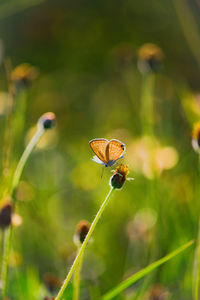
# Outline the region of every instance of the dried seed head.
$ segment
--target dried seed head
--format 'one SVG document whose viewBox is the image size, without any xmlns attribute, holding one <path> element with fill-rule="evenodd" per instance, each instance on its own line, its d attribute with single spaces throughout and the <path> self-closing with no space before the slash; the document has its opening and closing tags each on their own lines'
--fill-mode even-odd
<svg viewBox="0 0 200 300">
<path fill-rule="evenodd" d="M 12 207 L 11 203 L 6 203 L 2 208 L 0 212 L 0 228 L 4 229 L 9 226 L 10 226 L 12 217 Z"/>
<path fill-rule="evenodd" d="M 11 75 L 11 79 L 14 84 L 15 84 L 16 88 L 24 88 L 28 87 L 33 80 L 36 79 L 36 78 L 38 74 L 38 70 L 34 67 L 29 64 L 25 63 L 19 65 L 12 71 Z"/>
<path fill-rule="evenodd" d="M 57 289 L 58 288 L 60 287 L 61 283 L 60 279 L 55 276 L 54 274 L 50 273 L 45 273 L 43 276 L 43 281 L 48 290 L 52 293 L 54 293 Z M 51 298 L 46 298 L 49 299 Z"/>
<path fill-rule="evenodd" d="M 169 296 L 171 296 L 168 290 L 163 286 L 159 284 L 155 284 L 154 286 L 150 287 L 150 288 L 145 295 L 144 300 L 166 300 L 172 297 Z"/>
<path fill-rule="evenodd" d="M 145 44 L 139 49 L 138 54 L 138 68 L 140 72 L 144 74 L 149 72 L 150 71 L 157 71 L 161 69 L 162 65 L 162 61 L 164 57 L 163 51 L 157 46 L 156 45 L 151 43 L 146 43 L 148 44 Z"/>
<path fill-rule="evenodd" d="M 52 129 L 55 125 L 56 121 L 56 117 L 54 113 L 52 112 L 48 112 L 44 114 L 39 118 L 38 122 L 38 126 L 39 130 L 41 128 L 45 130 Z"/>
<path fill-rule="evenodd" d="M 122 188 L 123 185 L 126 179 L 129 172 L 129 167 L 126 165 L 124 165 L 120 164 L 116 169 L 113 175 L 110 180 L 110 185 L 114 188 L 118 189 Z"/>
<path fill-rule="evenodd" d="M 84 220 L 83 220 L 78 223 L 76 228 L 76 232 L 74 236 L 74 243 L 78 246 L 84 242 L 85 238 L 86 237 L 90 227 L 90 223 L 88 221 Z"/>
<path fill-rule="evenodd" d="M 198 153 L 200 153 L 200 122 L 198 122 L 194 124 L 192 134 L 192 145 L 194 150 Z"/>
</svg>

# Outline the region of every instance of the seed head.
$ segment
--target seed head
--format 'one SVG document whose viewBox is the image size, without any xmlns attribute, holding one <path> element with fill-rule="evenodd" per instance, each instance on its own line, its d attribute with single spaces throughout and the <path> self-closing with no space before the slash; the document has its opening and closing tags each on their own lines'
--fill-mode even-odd
<svg viewBox="0 0 200 300">
<path fill-rule="evenodd" d="M 14 84 L 15 84 L 16 88 L 27 88 L 31 83 L 37 76 L 38 74 L 38 70 L 34 67 L 29 64 L 25 63 L 19 65 L 12 71 L 11 75 L 11 79 Z"/>
<path fill-rule="evenodd" d="M 54 113 L 53 112 L 49 112 L 44 114 L 39 118 L 38 123 L 38 128 L 41 128 L 45 130 L 52 129 L 55 125 L 56 121 L 56 117 Z"/>
<path fill-rule="evenodd" d="M 5 229 L 5 228 L 10 226 L 12 217 L 12 207 L 11 203 L 6 203 L 2 208 L 0 212 L 0 228 Z"/>
<path fill-rule="evenodd" d="M 78 246 L 84 242 L 85 238 L 86 237 L 88 232 L 90 228 L 90 224 L 89 222 L 85 220 L 81 220 L 77 225 L 76 230 L 76 232 L 74 236 L 74 243 Z"/>
<path fill-rule="evenodd" d="M 129 172 L 129 167 L 126 165 L 124 165 L 120 164 L 116 169 L 113 175 L 110 180 L 110 185 L 114 188 L 118 189 L 122 188 L 123 185 L 126 179 Z"/>
<path fill-rule="evenodd" d="M 52 293 L 53 293 L 58 289 L 56 288 L 60 287 L 61 283 L 60 279 L 55 276 L 54 274 L 50 273 L 45 273 L 43 276 L 43 281 L 48 290 Z M 49 299 L 51 298 L 46 298 Z"/>
<path fill-rule="evenodd" d="M 192 144 L 194 151 L 197 151 L 195 152 L 200 153 L 200 122 L 198 122 L 194 124 L 192 134 Z"/>
<path fill-rule="evenodd" d="M 163 51 L 157 46 L 156 45 L 151 43 L 146 43 L 148 44 L 145 44 L 139 49 L 138 54 L 138 68 L 140 72 L 144 74 L 149 72 L 150 71 L 157 71 L 161 69 L 162 65 L 162 61 L 164 57 Z"/>
</svg>

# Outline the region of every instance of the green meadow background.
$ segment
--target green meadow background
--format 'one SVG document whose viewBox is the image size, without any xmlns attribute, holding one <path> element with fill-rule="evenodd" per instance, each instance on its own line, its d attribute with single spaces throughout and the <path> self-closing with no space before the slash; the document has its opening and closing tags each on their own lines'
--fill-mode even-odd
<svg viewBox="0 0 200 300">
<path fill-rule="evenodd" d="M 0 85 L 0 183 L 1 203 L 7 198 L 13 172 L 30 135 L 34 132 L 36 123 L 41 114 L 50 111 L 56 113 L 57 121 L 56 128 L 47 133 L 31 156 L 24 170 L 17 195 L 18 200 L 16 210 L 23 220 L 21 226 L 14 228 L 12 251 L 9 264 L 8 289 L 8 298 L 12 300 L 36 300 L 55 295 L 75 256 L 76 250 L 73 239 L 77 223 L 84 218 L 91 222 L 109 190 L 110 169 L 106 168 L 101 179 L 102 167 L 91 160 L 93 154 L 88 143 L 93 138 L 118 139 L 126 144 L 126 153 L 122 163 L 128 164 L 130 169 L 129 177 L 133 177 L 135 181 L 126 181 L 123 189 L 115 193 L 96 228 L 93 237 L 87 248 L 81 278 L 81 300 L 95 300 L 132 274 L 197 236 L 200 211 L 200 182 L 198 158 L 191 145 L 192 125 L 200 119 L 200 0 L 105 1 L 95 0 L 70 0 L 44 1 L 0 0 L 0 32 L 1 46 Z M 161 300 L 165 299 L 192 300 L 194 274 L 193 270 L 195 249 L 194 245 L 162 266 L 118 296 L 117 300 Z M 21 63 L 29 63 L 38 69 L 38 76 L 27 89 L 19 92 L 16 102 L 25 101 L 25 105 L 11 127 L 7 128 L 10 113 L 8 101 L 9 82 L 8 69 L 13 69 Z M 138 50 L 144 43 L 154 43 L 163 50 L 163 66 L 156 71 L 141 72 L 138 68 Z M 151 296 L 155 286 L 162 291 L 160 296 Z M 149 100 L 153 106 L 153 114 L 147 104 Z M 150 113 L 152 118 L 148 123 Z"/>
</svg>

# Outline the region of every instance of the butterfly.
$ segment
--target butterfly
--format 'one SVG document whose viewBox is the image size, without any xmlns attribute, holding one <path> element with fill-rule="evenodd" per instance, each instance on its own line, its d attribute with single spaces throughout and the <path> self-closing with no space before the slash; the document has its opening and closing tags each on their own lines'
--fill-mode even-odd
<svg viewBox="0 0 200 300">
<path fill-rule="evenodd" d="M 98 138 L 100 139 L 94 139 L 89 142 L 91 148 L 95 154 L 95 155 L 92 160 L 96 162 L 105 166 L 105 167 L 112 166 L 117 160 L 122 158 L 125 150 L 125 144 L 115 139 L 113 139 L 109 141 L 108 140 L 103 138 Z"/>
</svg>

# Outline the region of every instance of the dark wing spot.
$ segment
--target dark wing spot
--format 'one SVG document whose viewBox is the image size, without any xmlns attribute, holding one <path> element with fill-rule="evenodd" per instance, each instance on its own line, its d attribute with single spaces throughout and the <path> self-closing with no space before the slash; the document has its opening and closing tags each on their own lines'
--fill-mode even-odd
<svg viewBox="0 0 200 300">
<path fill-rule="evenodd" d="M 124 146 L 125 145 L 121 144 L 121 147 L 124 151 Z"/>
</svg>

